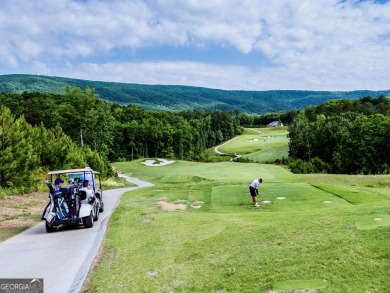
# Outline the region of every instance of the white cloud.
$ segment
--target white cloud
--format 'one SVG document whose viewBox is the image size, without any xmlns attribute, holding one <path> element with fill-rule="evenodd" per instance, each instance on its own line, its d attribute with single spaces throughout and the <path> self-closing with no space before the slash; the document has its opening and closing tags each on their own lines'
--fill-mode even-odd
<svg viewBox="0 0 390 293">
<path fill-rule="evenodd" d="M 372 89 L 388 89 L 390 51 L 390 2 L 378 3 L 373 1 L 339 0 L 318 1 L 306 0 L 299 1 L 291 0 L 210 0 L 206 1 L 190 0 L 167 0 L 145 1 L 138 0 L 86 1 L 62 0 L 2 0 L 0 15 L 0 63 L 1 73 L 13 72 L 19 68 L 36 73 L 43 69 L 54 75 L 62 75 L 81 78 L 143 83 L 183 84 L 235 89 L 326 89 L 339 90 L 365 88 Z M 217 47 L 232 48 L 243 53 L 258 51 L 276 66 L 259 68 L 202 63 L 189 56 L 187 60 L 166 62 L 128 62 L 133 52 L 148 47 L 157 47 L 162 45 L 176 47 Z M 119 50 L 124 56 L 115 56 L 115 61 L 106 61 Z M 153 60 L 158 60 L 160 56 L 155 56 Z"/>
<path fill-rule="evenodd" d="M 103 64 L 87 63 L 65 68 L 57 73 L 61 76 L 93 80 L 138 83 L 145 84 L 189 85 L 234 90 L 238 89 L 247 90 L 298 89 L 317 90 L 324 89 L 337 91 L 342 90 L 371 89 L 375 90 L 388 89 L 389 71 L 381 71 L 374 68 L 366 71 L 363 75 L 347 68 L 337 71 L 335 66 L 331 64 L 325 68 L 305 69 L 272 67 L 256 70 L 241 66 L 221 66 L 210 64 L 191 62 L 128 62 L 126 63 L 109 63 Z M 362 81 L 356 84 L 357 79 Z M 370 75 L 369 79 L 364 77 Z M 375 86 L 372 85 L 375 79 Z M 49 75 L 54 74 L 49 71 Z"/>
</svg>

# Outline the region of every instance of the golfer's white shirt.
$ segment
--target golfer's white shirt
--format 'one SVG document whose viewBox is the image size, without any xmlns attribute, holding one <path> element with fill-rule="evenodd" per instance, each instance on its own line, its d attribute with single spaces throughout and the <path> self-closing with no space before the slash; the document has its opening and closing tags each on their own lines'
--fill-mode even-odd
<svg viewBox="0 0 390 293">
<path fill-rule="evenodd" d="M 253 180 L 253 181 L 250 186 L 254 188 L 254 189 L 258 189 L 259 183 L 258 179 L 257 179 Z"/>
<path fill-rule="evenodd" d="M 82 203 L 89 203 L 89 198 L 93 198 L 94 196 L 93 191 L 90 189 L 88 189 L 84 187 L 83 187 L 78 190 L 82 191 L 86 191 L 87 196 L 86 199 L 79 201 Z"/>
</svg>

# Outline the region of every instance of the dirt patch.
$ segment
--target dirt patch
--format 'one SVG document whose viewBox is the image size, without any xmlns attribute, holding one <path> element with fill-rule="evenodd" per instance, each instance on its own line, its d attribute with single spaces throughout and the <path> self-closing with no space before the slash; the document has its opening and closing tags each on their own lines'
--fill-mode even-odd
<svg viewBox="0 0 390 293">
<path fill-rule="evenodd" d="M 298 289 L 300 290 L 296 290 L 280 291 L 269 291 L 269 293 L 318 293 L 318 291 L 316 290 L 304 290 Z"/>
<path fill-rule="evenodd" d="M 159 274 L 158 271 L 150 271 L 152 272 L 147 272 L 147 275 L 150 277 L 154 277 L 158 275 Z"/>
<path fill-rule="evenodd" d="M 192 208 L 197 209 L 201 208 L 201 205 L 191 205 Z"/>
<path fill-rule="evenodd" d="M 170 211 L 185 210 L 187 209 L 187 205 L 183 204 L 171 204 L 165 201 L 164 201 L 161 200 L 156 202 L 157 205 L 160 205 L 161 209 L 165 211 Z"/>
<path fill-rule="evenodd" d="M 168 203 L 166 197 L 160 197 L 156 203 L 156 204 L 161 206 L 161 209 L 167 211 L 173 211 L 182 210 L 182 211 L 186 210 L 189 205 L 191 208 L 198 209 L 202 207 L 202 205 L 206 202 L 200 201 L 195 201 L 190 204 L 188 200 L 182 199 L 177 199 L 172 203 Z"/>
<path fill-rule="evenodd" d="M 188 201 L 183 199 L 177 199 L 176 198 L 175 203 L 188 203 Z"/>
<path fill-rule="evenodd" d="M 206 203 L 202 201 L 194 201 L 190 206 L 195 209 L 198 209 L 202 207 L 202 204 Z"/>
<path fill-rule="evenodd" d="M 34 193 L 22 195 L 13 195 L 0 199 L 0 230 L 6 230 L 15 229 L 15 234 L 19 232 L 21 228 L 30 227 L 34 225 L 39 221 L 44 209 L 48 202 L 47 193 L 35 192 Z M 0 241 L 6 240 L 0 238 Z"/>
</svg>

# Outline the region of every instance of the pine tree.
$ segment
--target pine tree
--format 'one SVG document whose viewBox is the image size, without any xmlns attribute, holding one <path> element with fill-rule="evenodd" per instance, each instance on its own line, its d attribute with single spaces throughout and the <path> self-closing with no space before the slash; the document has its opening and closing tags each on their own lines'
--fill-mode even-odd
<svg viewBox="0 0 390 293">
<path fill-rule="evenodd" d="M 39 156 L 37 155 L 34 131 L 33 127 L 27 123 L 23 117 L 16 119 L 14 115 L 12 115 L 9 109 L 5 107 L 0 107 L 0 121 L 2 137 L 1 143 L 0 164 L 0 186 L 4 187 L 23 186 L 29 187 L 33 185 L 34 173 L 39 168 Z"/>
</svg>

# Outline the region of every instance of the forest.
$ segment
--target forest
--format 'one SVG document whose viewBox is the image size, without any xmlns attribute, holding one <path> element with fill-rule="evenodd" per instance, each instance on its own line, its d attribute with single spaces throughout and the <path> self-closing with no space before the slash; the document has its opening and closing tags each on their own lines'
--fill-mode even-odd
<svg viewBox="0 0 390 293">
<path fill-rule="evenodd" d="M 62 169 L 89 166 L 101 172 L 106 176 L 110 176 L 109 162 L 128 160 L 144 157 L 159 157 L 192 160 L 206 160 L 205 150 L 241 133 L 239 111 L 221 111 L 191 110 L 179 112 L 160 112 L 142 109 L 132 105 L 125 106 L 104 101 L 99 98 L 95 91 L 88 88 L 84 90 L 67 86 L 64 94 L 34 93 L 6 93 L 0 94 L 1 113 L 0 118 L 0 130 L 2 135 L 0 160 L 1 164 L 0 187 L 25 186 L 32 187 L 34 175 L 46 169 Z"/>
<path fill-rule="evenodd" d="M 330 101 L 318 106 L 311 106 L 299 111 L 297 117 L 289 126 L 289 155 L 288 164 L 291 170 L 296 173 L 316 173 L 320 172 L 327 173 L 352 174 L 390 174 L 390 100 L 382 95 L 377 98 L 367 97 L 357 100 L 338 100 Z"/>
<path fill-rule="evenodd" d="M 75 143 L 62 131 L 61 127 L 57 126 L 51 129 L 47 129 L 41 124 L 33 126 L 27 122 L 23 116 L 17 117 L 6 107 L 2 105 L 0 108 L 0 130 L 1 134 L 0 149 L 0 188 L 16 188 L 21 191 L 30 191 L 37 183 L 38 178 L 42 178 L 46 170 L 53 169 L 64 169 L 89 166 L 100 171 L 104 176 L 108 176 L 112 174 L 112 170 L 107 160 L 96 152 L 92 151 L 88 146 L 80 146 Z"/>
</svg>

